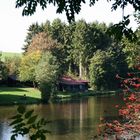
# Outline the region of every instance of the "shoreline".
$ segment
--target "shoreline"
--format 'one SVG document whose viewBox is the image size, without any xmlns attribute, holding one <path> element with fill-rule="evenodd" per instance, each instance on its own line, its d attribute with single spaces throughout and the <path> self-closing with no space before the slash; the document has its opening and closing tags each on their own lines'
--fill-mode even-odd
<svg viewBox="0 0 140 140">
<path fill-rule="evenodd" d="M 32 104 L 44 104 L 41 99 L 41 95 L 40 90 L 29 87 L 0 87 L 0 106 L 13 105 L 18 105 L 23 104 L 27 105 Z M 50 102 L 59 102 L 69 100 L 69 101 L 71 100 L 83 98 L 93 96 L 100 97 L 113 95 L 118 94 L 122 93 L 121 92 L 120 90 L 106 91 L 97 91 L 89 90 L 85 92 L 72 92 L 74 93 L 69 92 L 65 92 L 57 91 L 55 95 L 51 97 Z"/>
</svg>

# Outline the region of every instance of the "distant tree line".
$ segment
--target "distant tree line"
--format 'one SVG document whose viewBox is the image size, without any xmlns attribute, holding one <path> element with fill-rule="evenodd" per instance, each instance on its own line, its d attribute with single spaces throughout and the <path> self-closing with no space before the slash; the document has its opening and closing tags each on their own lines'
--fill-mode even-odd
<svg viewBox="0 0 140 140">
<path fill-rule="evenodd" d="M 132 68 L 135 63 L 134 57 L 138 56 L 139 42 L 131 43 L 125 36 L 121 42 L 115 39 L 114 35 L 109 36 L 107 31 L 111 24 L 108 26 L 104 23 L 100 23 L 96 22 L 88 23 L 84 20 L 80 20 L 76 22 L 71 24 L 67 24 L 63 22 L 59 19 L 55 19 L 51 24 L 48 20 L 40 25 L 37 23 L 31 25 L 28 30 L 28 33 L 25 40 L 24 51 L 24 55 L 23 59 L 32 53 L 36 52 L 40 53 L 40 61 L 44 57 L 45 52 L 49 52 L 52 56 L 54 56 L 59 66 L 59 74 L 61 75 L 65 74 L 89 80 L 92 87 L 96 89 L 106 89 L 117 88 L 117 82 L 115 77 L 116 73 L 122 75 L 127 72 L 129 68 Z M 138 36 L 138 32 L 139 34 L 139 29 L 136 30 Z M 35 63 L 35 67 L 36 65 L 42 61 Z M 25 75 L 20 74 L 20 78 L 21 77 Z M 35 59 L 38 55 L 34 55 Z M 23 64 L 20 71 L 22 71 Z M 38 81 L 35 77 L 34 78 Z M 39 72 L 39 67 L 38 70 Z"/>
<path fill-rule="evenodd" d="M 108 29 L 112 24 L 108 26 L 104 23 L 92 22 L 88 23 L 84 20 L 80 20 L 74 23 L 69 24 L 63 23 L 60 19 L 56 19 L 51 23 L 48 21 L 39 25 L 37 22 L 29 26 L 27 35 L 25 39 L 24 48 L 23 46 L 24 54 L 21 60 L 20 65 L 16 73 L 21 81 L 32 81 L 33 83 L 38 85 L 41 91 L 45 92 L 49 89 L 51 89 L 51 92 L 55 90 L 55 86 L 59 77 L 63 75 L 69 75 L 77 78 L 86 79 L 90 81 L 90 85 L 93 89 L 98 90 L 113 89 L 118 88 L 119 83 L 116 79 L 115 74 L 124 75 L 137 63 L 136 59 L 139 55 L 139 39 L 135 42 L 130 42 L 127 38 L 123 37 L 122 41 L 116 40 L 114 36 L 108 34 Z M 140 36 L 139 27 L 135 32 L 138 38 Z M 8 59 L 4 62 L 6 66 L 11 69 L 8 63 L 10 63 Z M 51 88 L 46 88 L 48 86 Z"/>
</svg>

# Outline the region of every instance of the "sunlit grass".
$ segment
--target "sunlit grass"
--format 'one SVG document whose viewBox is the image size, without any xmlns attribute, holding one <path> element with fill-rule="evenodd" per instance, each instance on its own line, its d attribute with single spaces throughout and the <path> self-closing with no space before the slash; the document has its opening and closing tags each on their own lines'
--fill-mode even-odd
<svg viewBox="0 0 140 140">
<path fill-rule="evenodd" d="M 23 55 L 21 53 L 17 53 L 7 52 L 1 52 L 2 54 L 2 58 L 5 57 L 10 57 L 19 56 L 19 57 Z"/>
<path fill-rule="evenodd" d="M 41 98 L 41 95 L 39 90 L 38 89 L 30 88 L 26 88 L 10 87 L 0 87 L 0 104 L 20 104 L 25 103 L 29 104 L 32 103 L 36 103 L 40 102 Z"/>
<path fill-rule="evenodd" d="M 17 53 L 7 52 L 0 52 L 2 62 L 3 60 L 4 62 L 6 57 L 10 58 L 17 57 L 22 57 L 22 54 L 21 53 Z"/>
</svg>

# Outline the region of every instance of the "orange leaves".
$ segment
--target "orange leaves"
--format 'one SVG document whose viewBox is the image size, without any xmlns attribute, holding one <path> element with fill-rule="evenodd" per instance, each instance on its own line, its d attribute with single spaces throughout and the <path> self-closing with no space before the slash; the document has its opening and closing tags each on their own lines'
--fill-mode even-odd
<svg viewBox="0 0 140 140">
<path fill-rule="evenodd" d="M 57 41 L 52 39 L 51 36 L 44 32 L 43 32 L 36 34 L 33 38 L 31 44 L 30 42 L 30 46 L 29 46 L 27 51 L 28 53 L 39 50 L 40 51 L 42 52 L 47 51 L 52 51 L 53 49 L 58 47 L 59 46 L 59 42 L 58 44 Z"/>
</svg>

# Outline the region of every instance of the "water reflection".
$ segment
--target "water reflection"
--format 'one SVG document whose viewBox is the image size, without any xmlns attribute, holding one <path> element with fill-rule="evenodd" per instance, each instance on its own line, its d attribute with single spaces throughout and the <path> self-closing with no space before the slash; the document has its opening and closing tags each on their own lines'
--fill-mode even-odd
<svg viewBox="0 0 140 140">
<path fill-rule="evenodd" d="M 113 107 L 117 104 L 122 104 L 122 102 L 121 97 L 117 96 L 118 97 L 114 96 L 110 97 L 90 97 L 85 99 L 77 100 L 70 102 L 61 103 L 53 104 L 53 103 L 45 105 L 39 104 L 41 105 L 28 105 L 27 108 L 30 109 L 34 109 L 36 114 L 37 113 L 42 117 L 52 121 L 52 122 L 47 125 L 47 129 L 51 131 L 52 133 L 47 135 L 47 140 L 72 140 L 70 139 L 77 140 L 90 140 L 91 137 L 97 133 L 97 129 L 96 131 L 97 126 L 100 122 L 100 117 L 117 117 L 118 115 L 117 110 Z M 9 140 L 11 135 L 10 133 L 11 129 L 8 124 L 9 124 L 9 119 L 12 115 L 16 113 L 16 110 L 17 106 L 7 107 L 9 106 L 0 106 L 0 140 Z M 28 140 L 28 138 L 23 138 L 19 137 L 18 140 Z"/>
</svg>

